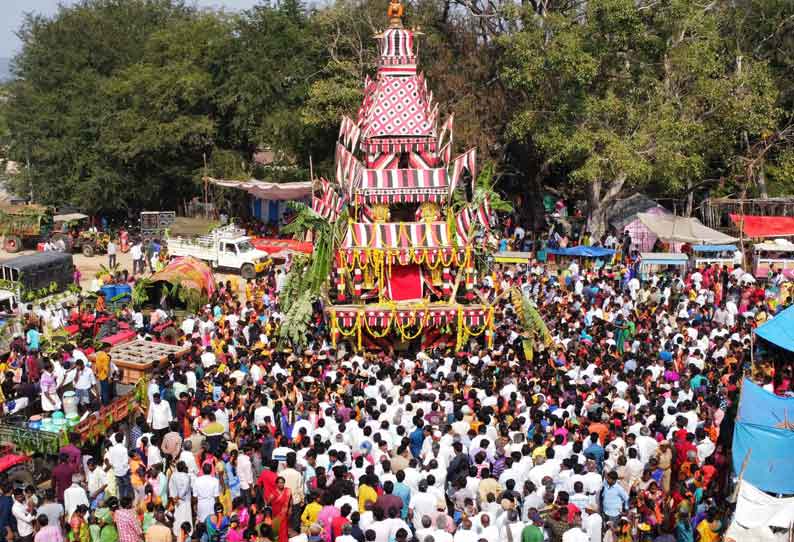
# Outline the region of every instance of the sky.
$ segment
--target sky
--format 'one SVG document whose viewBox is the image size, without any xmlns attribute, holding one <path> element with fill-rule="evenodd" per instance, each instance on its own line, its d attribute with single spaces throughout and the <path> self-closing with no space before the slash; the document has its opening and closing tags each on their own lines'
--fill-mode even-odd
<svg viewBox="0 0 794 542">
<path fill-rule="evenodd" d="M 34 12 L 49 16 L 56 14 L 59 3 L 67 6 L 74 4 L 79 0 L 0 0 L 0 58 L 13 56 L 19 51 L 20 43 L 15 34 L 22 22 L 25 13 Z M 256 4 L 259 0 L 188 0 L 188 4 L 193 1 L 201 7 L 220 7 L 230 10 L 240 10 L 247 9 Z"/>
</svg>

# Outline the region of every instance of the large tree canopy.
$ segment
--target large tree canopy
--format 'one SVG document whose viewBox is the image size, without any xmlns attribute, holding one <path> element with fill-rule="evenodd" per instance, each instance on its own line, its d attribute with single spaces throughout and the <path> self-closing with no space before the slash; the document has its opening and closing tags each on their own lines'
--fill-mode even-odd
<svg viewBox="0 0 794 542">
<path fill-rule="evenodd" d="M 535 1 L 417 0 L 406 9 L 406 24 L 420 28 L 420 63 L 445 113 L 456 112 L 456 152 L 477 144 L 480 158 L 492 162 L 493 189 L 514 201 L 516 210 L 539 225 L 541 193 L 548 189 L 586 203 L 590 230 L 603 231 L 608 201 L 642 189 L 655 196 L 684 200 L 709 194 L 747 193 L 762 196 L 789 193 L 794 186 L 793 114 L 794 106 L 794 3 L 787 0 L 743 0 L 699 3 L 688 0 L 541 0 Z M 296 0 L 272 4 L 265 1 L 243 13 L 196 9 L 182 0 L 84 0 L 49 19 L 30 15 L 19 32 L 24 46 L 15 61 L 16 80 L 7 86 L 3 107 L 5 155 L 26 165 L 11 185 L 17 192 L 51 204 L 71 203 L 92 211 L 131 208 L 172 208 L 201 191 L 198 181 L 206 168 L 211 174 L 239 176 L 268 173 L 252 167 L 252 156 L 262 146 L 276 150 L 281 163 L 305 169 L 311 156 L 317 172 L 330 175 L 339 116 L 354 115 L 362 94 L 361 79 L 375 70 L 374 32 L 386 25 L 386 1 L 339 0 L 309 11 Z M 306 174 L 277 168 L 279 180 Z"/>
</svg>

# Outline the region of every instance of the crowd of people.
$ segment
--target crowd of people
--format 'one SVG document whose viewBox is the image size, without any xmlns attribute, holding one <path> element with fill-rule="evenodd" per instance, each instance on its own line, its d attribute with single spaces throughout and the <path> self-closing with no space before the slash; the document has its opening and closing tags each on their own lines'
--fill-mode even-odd
<svg viewBox="0 0 794 542">
<path fill-rule="evenodd" d="M 306 348 L 295 351 L 277 346 L 283 273 L 272 272 L 239 288 L 223 283 L 206 307 L 180 321 L 178 342 L 187 350 L 151 375 L 142 409 L 126 423 L 116 424 L 99 443 L 82 444 L 77 436 L 60 451 L 50 489 L 26 491 L 0 479 L 0 532 L 10 540 L 45 542 L 289 542 L 540 542 L 719 541 L 729 518 L 730 442 L 741 375 L 750 363 L 752 327 L 791 303 L 790 297 L 776 303 L 760 286 L 741 282 L 741 268 L 695 269 L 683 276 L 659 273 L 641 282 L 629 264 L 589 269 L 573 261 L 500 268 L 476 286 L 484 297 L 495 299 L 500 290 L 516 286 L 536 303 L 552 337 L 549 344 L 527 348 L 516 310 L 503 295 L 497 305 L 494 347 L 472 339 L 460 353 L 443 343 L 428 351 L 356 352 L 347 342 L 332 347 L 326 321 L 317 313 Z M 63 389 L 58 370 L 80 366 L 72 385 L 80 390 L 81 412 L 109 398 L 113 359 L 106 348 L 92 364 L 80 349 L 71 346 L 47 360 L 28 336 L 5 363 L 3 391 L 7 400 L 26 393 L 46 403 Z M 791 374 L 767 368 L 756 374 L 768 388 L 782 394 L 793 391 Z M 135 325 L 145 334 L 148 323 L 136 318 Z"/>
</svg>

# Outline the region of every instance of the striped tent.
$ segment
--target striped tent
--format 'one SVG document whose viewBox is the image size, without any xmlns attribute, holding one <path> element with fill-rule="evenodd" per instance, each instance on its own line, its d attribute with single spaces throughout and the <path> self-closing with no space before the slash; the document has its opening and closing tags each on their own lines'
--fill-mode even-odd
<svg viewBox="0 0 794 542">
<path fill-rule="evenodd" d="M 396 203 L 441 202 L 445 201 L 449 193 L 447 174 L 446 170 L 442 168 L 434 169 L 363 169 L 359 185 L 354 188 L 357 204 L 372 203 L 381 203 L 392 204 Z"/>
<path fill-rule="evenodd" d="M 342 249 L 353 248 L 393 249 L 412 248 L 442 248 L 451 246 L 446 222 L 407 222 L 403 223 L 351 223 L 342 245 Z"/>
<path fill-rule="evenodd" d="M 417 74 L 416 57 L 413 50 L 414 34 L 411 30 L 391 28 L 383 32 L 379 38 L 380 44 L 380 54 L 378 63 L 379 65 L 378 70 L 379 74 L 396 75 L 408 75 Z"/>
</svg>

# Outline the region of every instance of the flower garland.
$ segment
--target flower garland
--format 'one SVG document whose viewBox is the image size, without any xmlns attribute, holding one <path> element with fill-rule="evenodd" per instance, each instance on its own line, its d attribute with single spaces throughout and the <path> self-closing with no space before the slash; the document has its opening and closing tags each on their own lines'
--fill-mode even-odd
<svg viewBox="0 0 794 542">
<path fill-rule="evenodd" d="M 395 324 L 400 334 L 401 338 L 405 341 L 410 341 L 415 339 L 422 334 L 429 319 L 430 312 L 426 306 L 417 332 L 414 335 L 406 334 L 405 329 L 415 324 L 416 316 L 415 311 L 411 311 L 411 315 L 407 323 L 401 326 L 399 319 L 397 319 Z"/>
<path fill-rule="evenodd" d="M 363 320 L 366 331 L 374 338 L 378 339 L 383 338 L 390 333 L 390 329 L 394 318 L 394 311 L 389 313 L 389 318 L 386 324 L 382 333 L 378 333 L 372 330 L 368 324 L 368 320 L 364 314 Z"/>
<path fill-rule="evenodd" d="M 344 337 L 350 337 L 355 334 L 357 338 L 357 349 L 360 351 L 362 347 L 361 322 L 362 310 L 357 313 L 355 322 L 349 331 L 345 331 L 339 324 L 335 311 L 331 310 L 332 347 L 336 348 L 336 333 L 338 333 Z"/>
<path fill-rule="evenodd" d="M 456 349 L 460 351 L 469 337 L 477 337 L 486 332 L 486 338 L 489 348 L 493 343 L 493 334 L 494 312 L 493 306 L 488 306 L 485 320 L 479 330 L 474 330 L 470 327 L 466 325 L 463 309 L 458 306 Z"/>
</svg>

